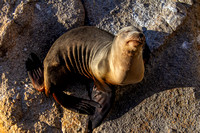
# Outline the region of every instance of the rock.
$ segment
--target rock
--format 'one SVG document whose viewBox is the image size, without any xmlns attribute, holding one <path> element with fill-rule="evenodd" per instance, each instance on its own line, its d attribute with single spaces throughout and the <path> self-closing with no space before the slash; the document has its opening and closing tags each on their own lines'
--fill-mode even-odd
<svg viewBox="0 0 200 133">
<path fill-rule="evenodd" d="M 0 72 L 0 121 L 0 132 L 6 131 L 11 132 L 38 132 L 42 131 L 49 132 L 60 132 L 60 111 L 54 101 L 46 98 L 44 94 L 35 91 L 27 78 L 25 67 L 25 61 L 31 52 L 35 52 L 43 59 L 54 41 L 61 35 L 69 29 L 80 26 L 84 24 L 85 14 L 81 1 L 65 0 L 60 1 L 54 0 L 40 0 L 42 1 L 34 0 L 5 0 L 0 2 Z"/>
<path fill-rule="evenodd" d="M 198 71 L 200 66 L 198 57 L 200 52 L 198 48 L 196 47 L 199 43 L 197 38 L 200 32 L 200 16 L 196 14 L 200 8 L 200 2 L 190 10 L 183 25 L 172 35 L 163 49 L 159 49 L 146 68 L 146 75 L 143 81 L 139 84 L 127 87 L 118 87 L 116 96 L 117 96 L 113 109 L 109 116 L 101 126 L 94 131 L 97 132 L 160 132 L 199 132 L 200 128 L 199 120 L 200 120 L 199 110 L 200 106 L 200 95 L 199 82 L 200 76 Z M 187 48 L 183 47 L 187 42 Z"/>
<path fill-rule="evenodd" d="M 87 132 L 87 126 L 88 116 L 79 114 L 68 110 L 62 107 L 51 97 L 46 97 L 44 93 L 38 92 L 34 89 L 27 75 L 24 64 L 29 54 L 33 52 L 43 59 L 54 41 L 67 30 L 80 26 L 84 24 L 93 25 L 116 34 L 119 29 L 127 25 L 134 25 L 144 30 L 148 44 L 153 52 L 148 64 L 146 66 L 145 78 L 141 83 L 122 87 L 116 86 L 116 99 L 111 111 L 105 120 L 94 132 L 200 132 L 200 88 L 199 60 L 200 48 L 200 18 L 199 14 L 200 6 L 200 2 L 189 0 L 156 0 L 152 1 L 142 0 L 129 1 L 107 0 L 105 2 L 82 0 L 83 4 L 77 0 L 2 0 L 0 4 L 0 51 L 1 55 L 0 60 L 0 132 L 81 132 L 79 133 Z M 85 86 L 81 85 L 77 83 L 77 85 L 71 88 L 73 93 L 78 96 L 86 97 L 88 95 L 84 91 Z M 76 94 L 76 89 L 80 89 L 84 92 L 79 91 Z M 86 11 L 85 15 L 84 7 Z"/>
<path fill-rule="evenodd" d="M 109 0 L 105 2 L 97 1 L 83 0 L 85 5 L 89 25 L 94 25 L 98 27 L 109 31 L 115 35 L 119 29 L 128 25 L 133 25 L 141 29 L 143 28 L 144 32 L 146 36 L 147 43 L 151 51 L 156 49 L 161 46 L 170 34 L 177 29 L 178 26 L 182 23 L 184 19 L 187 15 L 187 11 L 185 6 L 182 3 L 189 5 L 192 5 L 193 3 L 191 0 L 187 1 L 179 1 L 171 0 L 167 1 L 163 0 L 155 0 L 151 1 L 147 0 L 141 0 L 131 1 L 127 0 L 122 2 L 123 1 L 115 1 Z"/>
<path fill-rule="evenodd" d="M 62 132 L 66 133 L 69 132 L 80 132 L 78 133 L 82 132 L 81 133 L 87 132 L 87 125 L 88 117 L 85 115 L 81 115 L 77 113 L 75 113 L 71 111 L 64 109 L 63 116 L 61 120 L 62 126 Z"/>
<path fill-rule="evenodd" d="M 181 132 L 195 132 L 195 131 L 200 128 L 195 124 L 193 124 L 199 120 L 199 118 L 195 116 L 195 103 L 194 88 L 176 88 L 172 89 L 155 94 L 145 99 L 139 104 L 135 107 L 131 109 L 125 114 L 117 120 L 111 121 L 113 122 L 108 121 L 100 127 L 98 131 L 107 132 L 113 131 L 114 132 L 168 132 L 173 130 Z M 193 125 L 193 127 L 191 126 L 189 125 Z"/>
<path fill-rule="evenodd" d="M 21 37 L 29 39 L 34 39 L 34 45 L 43 45 L 47 44 L 50 45 L 62 34 L 67 30 L 76 27 L 83 25 L 85 16 L 84 10 L 81 2 L 79 1 L 75 2 L 72 0 L 56 1 L 58 0 L 40 1 L 34 0 L 24 1 L 17 0 L 13 1 L 6 1 L 1 4 L 2 7 L 0 11 L 0 26 L 1 30 L 0 35 L 0 57 L 5 56 L 6 52 L 17 44 L 19 43 L 19 38 Z"/>
</svg>

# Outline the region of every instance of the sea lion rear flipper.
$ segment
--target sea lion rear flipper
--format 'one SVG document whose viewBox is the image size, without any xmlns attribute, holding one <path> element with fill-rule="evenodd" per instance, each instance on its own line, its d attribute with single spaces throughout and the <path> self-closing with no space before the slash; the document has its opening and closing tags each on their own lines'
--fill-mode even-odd
<svg viewBox="0 0 200 133">
<path fill-rule="evenodd" d="M 26 64 L 26 68 L 28 72 L 28 75 L 34 87 L 35 88 L 39 91 L 44 91 L 44 80 L 43 69 L 43 65 L 39 59 L 36 54 L 32 53 L 31 52 L 30 58 L 27 59 Z"/>
<path fill-rule="evenodd" d="M 95 81 L 95 86 L 93 87 L 92 96 L 92 100 L 93 100 L 101 105 L 101 107 L 97 107 L 93 116 L 92 114 L 89 118 L 88 129 L 90 133 L 94 128 L 95 128 L 100 125 L 103 120 L 106 116 L 110 110 L 111 107 L 114 101 L 114 96 L 115 92 L 114 91 L 111 87 L 106 84 L 101 84 L 101 83 L 97 81 L 96 83 Z"/>
<path fill-rule="evenodd" d="M 60 104 L 66 108 L 77 112 L 79 113 L 91 115 L 94 114 L 95 108 L 100 107 L 100 106 L 97 102 L 90 100 L 80 98 L 65 94 L 63 91 L 57 90 L 52 93 L 55 100 Z"/>
</svg>

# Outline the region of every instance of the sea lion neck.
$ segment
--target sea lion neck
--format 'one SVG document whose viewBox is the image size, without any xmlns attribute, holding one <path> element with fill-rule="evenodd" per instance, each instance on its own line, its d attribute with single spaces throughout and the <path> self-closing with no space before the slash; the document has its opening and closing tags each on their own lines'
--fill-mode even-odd
<svg viewBox="0 0 200 133">
<path fill-rule="evenodd" d="M 121 37 L 120 35 L 115 37 L 111 46 L 110 51 L 108 55 L 109 68 L 110 68 L 106 75 L 106 80 L 111 84 L 121 85 L 132 84 L 139 82 L 143 79 L 144 73 L 144 64 L 142 54 L 142 49 L 143 43 L 141 44 L 138 42 L 133 42 L 133 44 L 136 43 L 136 45 L 135 46 L 131 44 L 132 46 L 130 47 L 126 45 L 129 45 L 125 39 L 124 34 Z M 133 38 L 134 37 L 138 38 L 138 35 L 141 34 L 141 33 L 137 31 L 136 32 L 128 31 L 134 34 Z M 136 47 L 135 48 L 135 49 L 132 48 Z"/>
<path fill-rule="evenodd" d="M 109 50 L 109 53 L 107 58 L 108 62 L 108 66 L 109 70 L 107 73 L 106 78 L 107 82 L 111 84 L 121 84 L 119 83 L 123 82 L 124 76 L 125 78 L 126 72 L 124 71 L 128 70 L 129 65 L 130 67 L 130 62 L 131 62 L 129 57 L 124 56 L 124 55 L 119 46 L 120 45 L 121 45 L 116 38 L 117 37 L 115 37 L 111 46 Z"/>
<path fill-rule="evenodd" d="M 91 67 L 92 72 L 99 81 L 102 81 L 106 79 L 106 73 L 109 73 L 110 69 L 110 61 L 109 59 L 112 46 L 112 42 L 104 42 L 107 43 L 103 46 L 105 47 L 100 47 L 97 53 L 94 55 L 93 60 L 91 63 L 90 67 Z"/>
</svg>

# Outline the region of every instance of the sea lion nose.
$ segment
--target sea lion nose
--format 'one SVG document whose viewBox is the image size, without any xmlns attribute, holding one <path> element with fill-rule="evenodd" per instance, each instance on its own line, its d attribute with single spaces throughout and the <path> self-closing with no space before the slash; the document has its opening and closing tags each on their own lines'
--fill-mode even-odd
<svg viewBox="0 0 200 133">
<path fill-rule="evenodd" d="M 139 35 L 139 40 L 143 42 L 145 39 L 145 37 L 143 33 L 139 33 L 138 37 Z"/>
<path fill-rule="evenodd" d="M 145 37 L 144 36 L 143 33 L 140 33 L 139 36 L 141 38 Z"/>
</svg>

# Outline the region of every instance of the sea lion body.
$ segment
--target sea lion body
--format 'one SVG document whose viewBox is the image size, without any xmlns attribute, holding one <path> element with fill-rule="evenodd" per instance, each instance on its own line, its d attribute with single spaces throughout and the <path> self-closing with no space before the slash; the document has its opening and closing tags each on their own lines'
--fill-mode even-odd
<svg viewBox="0 0 200 133">
<path fill-rule="evenodd" d="M 52 94 L 57 102 L 65 107 L 73 110 L 77 110 L 81 113 L 85 113 L 90 114 L 90 118 L 88 128 L 91 130 L 98 126 L 109 111 L 114 100 L 114 90 L 112 89 L 112 85 L 121 85 L 134 84 L 140 82 L 144 76 L 144 65 L 142 53 L 145 40 L 145 38 L 141 31 L 140 31 L 134 27 L 127 27 L 120 30 L 116 36 L 95 27 L 83 26 L 69 31 L 56 40 L 50 49 L 43 63 L 44 68 L 41 66 L 36 70 L 37 67 L 30 67 L 34 62 L 38 62 L 35 56 L 32 54 L 32 60 L 29 58 L 26 64 L 29 76 L 35 88 L 41 91 L 45 90 L 46 95 Z M 76 80 L 75 76 L 83 76 L 94 81 L 95 86 L 91 92 L 88 89 L 90 100 L 82 99 L 64 94 L 61 90 L 65 89 L 67 84 Z M 39 72 L 36 73 L 31 69 Z"/>
<path fill-rule="evenodd" d="M 58 39 L 55 42 L 50 49 L 44 61 L 44 81 L 45 85 L 46 93 L 48 96 L 49 82 L 49 76 L 53 74 L 48 71 L 52 71 L 52 69 L 56 69 L 56 72 L 53 80 L 57 83 L 55 80 L 61 81 L 59 80 L 63 78 L 63 76 L 68 74 L 69 75 L 65 78 L 70 78 L 69 73 L 70 75 L 79 74 L 85 76 L 89 78 L 93 78 L 95 77 L 93 72 L 92 71 L 91 66 L 93 62 L 100 52 L 101 53 L 105 51 L 104 49 L 108 46 L 109 47 L 114 37 L 113 35 L 107 32 L 94 27 L 82 27 L 71 30 L 63 35 Z M 65 79 L 64 83 L 68 82 Z M 59 68 L 59 73 L 58 71 Z"/>
</svg>

